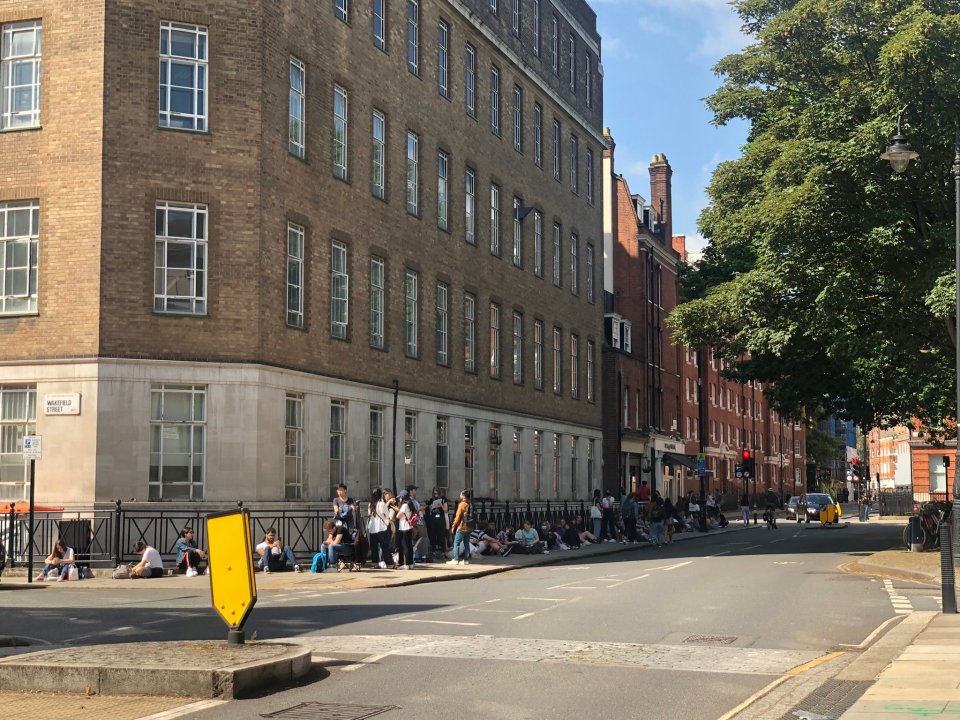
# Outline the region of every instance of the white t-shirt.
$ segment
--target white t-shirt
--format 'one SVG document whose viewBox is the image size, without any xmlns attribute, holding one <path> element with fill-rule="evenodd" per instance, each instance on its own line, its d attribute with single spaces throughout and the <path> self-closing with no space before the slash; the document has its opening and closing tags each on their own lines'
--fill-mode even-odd
<svg viewBox="0 0 960 720">
<path fill-rule="evenodd" d="M 143 551 L 142 561 L 146 562 L 146 566 L 149 568 L 154 568 L 163 569 L 163 564 L 162 559 L 158 551 L 152 547 L 148 547 Z"/>
<path fill-rule="evenodd" d="M 390 511 L 386 503 L 381 499 L 374 508 L 374 512 L 371 516 L 368 522 L 368 531 L 372 534 L 386 531 L 388 528 L 388 522 L 390 518 Z"/>
<path fill-rule="evenodd" d="M 405 501 L 401 507 L 398 514 L 399 520 L 399 530 L 404 531 L 408 531 L 412 529 L 409 520 L 413 513 L 410 501 Z"/>
<path fill-rule="evenodd" d="M 256 548 L 258 554 L 265 554 L 268 547 L 268 544 L 264 541 L 257 545 Z M 279 547 L 272 547 L 271 550 L 273 555 L 280 555 L 282 551 Z"/>
</svg>

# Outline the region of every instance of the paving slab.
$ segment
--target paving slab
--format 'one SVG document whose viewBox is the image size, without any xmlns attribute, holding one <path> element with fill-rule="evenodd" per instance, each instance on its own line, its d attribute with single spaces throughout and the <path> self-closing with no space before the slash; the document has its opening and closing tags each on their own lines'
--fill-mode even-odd
<svg viewBox="0 0 960 720">
<path fill-rule="evenodd" d="M 3 709 L 4 720 L 35 720 L 39 718 L 56 718 L 60 720 L 144 720 L 152 716 L 176 710 L 183 712 L 204 709 L 219 701 L 201 701 L 191 698 L 129 695 L 117 696 L 57 693 L 0 692 L 0 705 Z"/>
</svg>

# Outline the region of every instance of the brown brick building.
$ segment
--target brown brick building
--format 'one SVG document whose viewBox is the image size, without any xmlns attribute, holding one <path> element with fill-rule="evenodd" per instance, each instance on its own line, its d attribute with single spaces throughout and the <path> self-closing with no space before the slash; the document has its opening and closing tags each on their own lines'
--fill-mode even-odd
<svg viewBox="0 0 960 720">
<path fill-rule="evenodd" d="M 0 289 L 0 496 L 23 494 L 22 436 L 41 434 L 45 452 L 38 464 L 38 498 L 50 501 L 109 499 L 324 499 L 341 479 L 360 497 L 372 486 L 389 485 L 394 460 L 399 483 L 438 484 L 496 497 L 584 497 L 595 482 L 601 432 L 598 346 L 602 341 L 600 170 L 603 87 L 595 15 L 583 0 L 500 2 L 496 12 L 487 0 L 319 3 L 179 0 L 0 0 L 4 71 L 0 147 L 0 244 L 11 249 Z M 399 388 L 396 434 L 392 419 L 395 381 Z M 65 395 L 71 416 L 56 410 Z"/>
</svg>

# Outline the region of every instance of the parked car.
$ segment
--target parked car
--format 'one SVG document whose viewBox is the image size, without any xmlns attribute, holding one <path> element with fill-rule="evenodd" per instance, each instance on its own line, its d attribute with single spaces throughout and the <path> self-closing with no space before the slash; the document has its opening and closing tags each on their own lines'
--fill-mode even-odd
<svg viewBox="0 0 960 720">
<path fill-rule="evenodd" d="M 808 523 L 812 520 L 819 521 L 821 509 L 829 504 L 836 508 L 836 517 L 840 517 L 840 507 L 832 497 L 825 493 L 808 493 L 800 496 L 798 503 L 796 518 L 798 523 L 805 519 Z"/>
<path fill-rule="evenodd" d="M 785 506 L 785 520 L 798 519 L 798 509 L 800 497 L 795 495 L 790 498 Z"/>
</svg>

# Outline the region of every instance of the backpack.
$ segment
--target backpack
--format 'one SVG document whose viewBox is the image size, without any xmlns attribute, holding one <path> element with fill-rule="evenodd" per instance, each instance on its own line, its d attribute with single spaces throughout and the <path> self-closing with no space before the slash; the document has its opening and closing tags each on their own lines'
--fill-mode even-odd
<svg viewBox="0 0 960 720">
<path fill-rule="evenodd" d="M 471 529 L 475 526 L 476 522 L 476 515 L 473 504 L 472 502 L 468 503 L 468 507 L 463 517 L 463 522 Z"/>
</svg>

